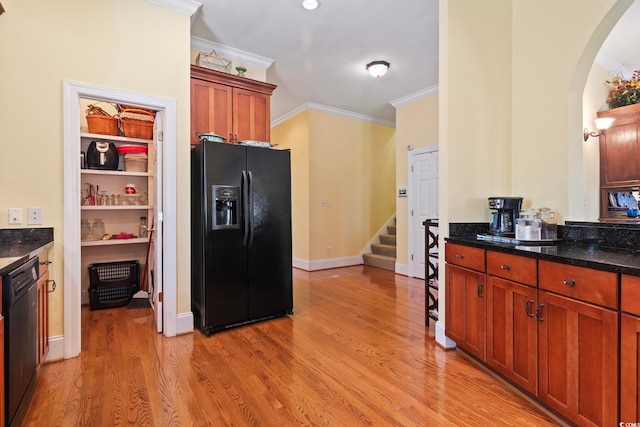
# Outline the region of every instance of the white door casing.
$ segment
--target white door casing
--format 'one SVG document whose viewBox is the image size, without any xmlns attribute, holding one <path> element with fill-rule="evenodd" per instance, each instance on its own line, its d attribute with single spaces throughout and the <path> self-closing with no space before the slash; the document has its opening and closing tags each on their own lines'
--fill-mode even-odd
<svg viewBox="0 0 640 427">
<path fill-rule="evenodd" d="M 156 165 L 156 186 L 161 193 L 162 207 L 157 210 L 155 219 L 162 218 L 164 228 L 156 251 L 161 255 L 154 258 L 163 261 L 162 270 L 154 272 L 165 285 L 163 290 L 162 321 L 164 336 L 175 336 L 177 332 L 177 262 L 176 245 L 177 241 L 176 204 L 176 104 L 175 100 L 65 80 L 63 84 L 63 114 L 64 198 L 64 231 L 63 235 L 64 277 L 64 359 L 79 356 L 81 347 L 81 278 L 80 223 L 80 163 L 78 159 L 80 151 L 80 98 L 86 98 L 109 102 L 116 102 L 137 105 L 159 111 L 164 119 L 163 123 L 161 148 L 157 148 L 159 158 Z"/>
<path fill-rule="evenodd" d="M 162 261 L 163 262 L 162 254 L 163 244 L 162 240 L 163 232 L 163 220 L 162 209 L 158 209 L 151 227 L 150 235 L 152 252 L 148 255 L 152 258 L 147 264 L 153 266 L 153 273 L 147 269 L 147 277 L 150 303 L 154 310 L 157 332 L 163 332 L 163 299 L 161 297 L 163 290 L 163 275 L 158 273 L 163 271 Z M 163 162 L 163 142 L 164 114 L 158 112 L 156 119 L 154 135 L 156 154 L 156 170 Z M 163 190 L 161 185 L 155 185 L 155 198 L 157 206 L 162 206 L 163 198 Z"/>
<path fill-rule="evenodd" d="M 408 276 L 425 279 L 425 229 L 423 222 L 427 219 L 438 219 L 438 207 L 439 155 L 438 146 L 429 147 L 412 150 L 408 153 L 409 172 L 408 183 L 408 243 L 409 263 Z"/>
</svg>

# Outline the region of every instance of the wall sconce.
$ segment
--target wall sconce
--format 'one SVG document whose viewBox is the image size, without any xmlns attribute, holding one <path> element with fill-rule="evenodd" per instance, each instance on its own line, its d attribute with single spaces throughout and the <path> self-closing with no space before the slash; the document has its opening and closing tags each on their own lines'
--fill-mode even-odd
<svg viewBox="0 0 640 427">
<path fill-rule="evenodd" d="M 319 2 L 316 0 L 303 0 L 302 5 L 305 9 L 309 10 L 313 10 L 319 7 Z"/>
<path fill-rule="evenodd" d="M 591 132 L 586 128 L 584 128 L 583 136 L 585 143 L 589 137 L 598 137 L 605 133 L 606 129 L 608 129 L 611 125 L 615 119 L 613 118 L 599 118 L 595 120 L 595 125 L 599 132 Z"/>
<path fill-rule="evenodd" d="M 388 61 L 374 61 L 366 65 L 366 68 L 371 76 L 378 78 L 384 75 L 387 71 L 390 65 Z"/>
</svg>

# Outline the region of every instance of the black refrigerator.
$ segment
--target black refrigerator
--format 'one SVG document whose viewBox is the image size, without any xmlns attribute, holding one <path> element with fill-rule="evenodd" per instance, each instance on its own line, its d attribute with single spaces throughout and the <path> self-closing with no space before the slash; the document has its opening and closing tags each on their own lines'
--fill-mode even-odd
<svg viewBox="0 0 640 427">
<path fill-rule="evenodd" d="M 293 313 L 291 221 L 291 182 L 290 151 L 259 147 L 209 142 L 202 142 L 191 149 L 191 205 L 192 309 L 196 326 L 204 335 L 247 323 L 285 315 Z"/>
</svg>

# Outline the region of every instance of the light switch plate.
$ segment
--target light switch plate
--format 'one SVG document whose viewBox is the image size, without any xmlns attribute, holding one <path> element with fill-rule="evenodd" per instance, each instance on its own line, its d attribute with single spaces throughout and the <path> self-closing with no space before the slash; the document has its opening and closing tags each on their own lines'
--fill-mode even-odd
<svg viewBox="0 0 640 427">
<path fill-rule="evenodd" d="M 22 224 L 23 213 L 23 209 L 21 208 L 9 208 L 9 224 Z"/>
<path fill-rule="evenodd" d="M 33 225 L 41 225 L 42 223 L 42 208 L 28 208 L 28 224 Z"/>
</svg>

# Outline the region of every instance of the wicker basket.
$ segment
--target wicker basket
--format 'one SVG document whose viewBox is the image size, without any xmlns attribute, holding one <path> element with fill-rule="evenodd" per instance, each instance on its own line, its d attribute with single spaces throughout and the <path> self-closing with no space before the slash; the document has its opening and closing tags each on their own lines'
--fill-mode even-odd
<svg viewBox="0 0 640 427">
<path fill-rule="evenodd" d="M 153 132 L 155 117 L 154 119 L 155 114 L 148 112 L 150 111 L 139 109 L 124 109 L 120 114 L 120 119 L 123 135 L 126 137 L 146 139 L 151 139 L 153 136 Z"/>
<path fill-rule="evenodd" d="M 90 104 L 87 109 L 87 114 L 86 116 L 89 133 L 108 135 L 112 135 L 116 136 L 119 135 L 118 123 L 118 119 L 112 116 L 95 104 Z"/>
</svg>

